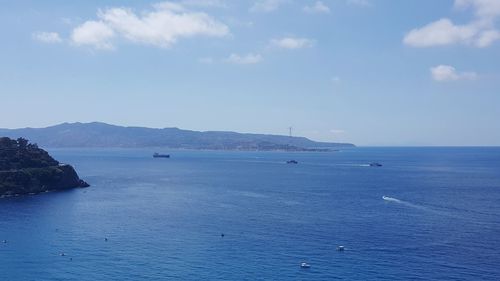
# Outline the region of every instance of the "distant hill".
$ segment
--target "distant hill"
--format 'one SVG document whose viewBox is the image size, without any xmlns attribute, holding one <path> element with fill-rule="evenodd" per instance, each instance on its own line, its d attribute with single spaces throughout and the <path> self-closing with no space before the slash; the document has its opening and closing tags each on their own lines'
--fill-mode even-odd
<svg viewBox="0 0 500 281">
<path fill-rule="evenodd" d="M 127 127 L 111 125 L 94 121 L 93 123 L 65 123 L 44 128 L 0 129 L 0 136 L 15 138 L 23 137 L 41 146 L 48 147 L 122 147 L 127 148 L 150 147 L 157 147 L 191 149 L 238 150 L 262 150 L 267 151 L 276 150 L 299 151 L 318 151 L 355 146 L 348 143 L 338 143 L 316 142 L 303 137 L 292 137 L 279 135 L 253 134 L 218 131 L 208 131 L 204 132 L 185 130 L 174 128 L 157 129 L 141 127 Z"/>
</svg>

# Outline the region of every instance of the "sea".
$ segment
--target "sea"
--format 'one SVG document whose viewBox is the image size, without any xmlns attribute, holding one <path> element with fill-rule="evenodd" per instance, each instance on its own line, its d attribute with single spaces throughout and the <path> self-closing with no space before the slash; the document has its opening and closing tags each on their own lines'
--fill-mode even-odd
<svg viewBox="0 0 500 281">
<path fill-rule="evenodd" d="M 287 280 L 500 280 L 500 147 L 362 147 L 330 152 L 253 152 L 134 149 L 47 149 L 60 162 L 72 164 L 82 178 L 92 185 L 87 188 L 0 199 L 0 280 Z M 171 158 L 152 158 L 154 152 L 171 154 Z M 370 167 L 371 162 L 382 163 L 381 167 Z M 301 268 L 303 261 L 311 268 Z M 293 159 L 299 164 L 286 164 Z M 337 251 L 338 246 L 344 246 L 344 251 Z"/>
</svg>

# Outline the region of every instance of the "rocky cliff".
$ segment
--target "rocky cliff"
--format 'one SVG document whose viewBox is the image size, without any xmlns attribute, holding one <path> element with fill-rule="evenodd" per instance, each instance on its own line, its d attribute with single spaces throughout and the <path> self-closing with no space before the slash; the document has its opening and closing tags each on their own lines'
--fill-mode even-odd
<svg viewBox="0 0 500 281">
<path fill-rule="evenodd" d="M 65 164 L 61 164 L 49 155 L 45 150 L 41 149 L 35 144 L 30 144 L 26 139 L 20 138 L 16 140 L 4 137 L 0 137 L 0 196 L 6 196 L 26 194 L 34 194 L 42 192 L 67 189 L 79 187 L 85 187 L 89 186 L 85 181 L 81 180 L 72 166 Z"/>
</svg>

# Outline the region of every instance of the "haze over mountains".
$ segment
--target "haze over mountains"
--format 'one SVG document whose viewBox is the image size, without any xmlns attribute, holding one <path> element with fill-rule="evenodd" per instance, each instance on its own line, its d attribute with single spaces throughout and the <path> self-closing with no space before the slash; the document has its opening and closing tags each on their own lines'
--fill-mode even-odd
<svg viewBox="0 0 500 281">
<path fill-rule="evenodd" d="M 124 127 L 99 122 L 83 123 L 65 123 L 44 128 L 0 129 L 0 136 L 5 136 L 13 138 L 23 137 L 43 147 L 120 147 L 127 148 L 150 147 L 158 147 L 184 149 L 244 150 L 276 150 L 299 151 L 318 151 L 355 146 L 348 143 L 336 143 L 318 142 L 302 137 L 293 137 L 280 135 L 254 134 L 219 131 L 209 131 L 203 132 L 169 128 L 159 129 L 140 127 Z"/>
</svg>

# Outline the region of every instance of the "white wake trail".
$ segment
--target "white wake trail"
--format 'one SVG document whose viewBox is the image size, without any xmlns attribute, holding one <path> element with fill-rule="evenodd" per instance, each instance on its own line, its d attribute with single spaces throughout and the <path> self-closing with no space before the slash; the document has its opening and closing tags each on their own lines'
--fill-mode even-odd
<svg viewBox="0 0 500 281">
<path fill-rule="evenodd" d="M 398 203 L 402 203 L 402 201 L 398 199 L 391 197 L 386 196 L 382 196 L 382 197 L 384 200 Z"/>
<path fill-rule="evenodd" d="M 386 196 L 382 196 L 382 199 L 388 202 L 391 202 L 403 205 L 409 207 L 422 210 L 436 212 L 435 210 L 432 210 L 427 207 L 419 205 L 418 205 L 405 201 L 395 198 Z"/>
</svg>

